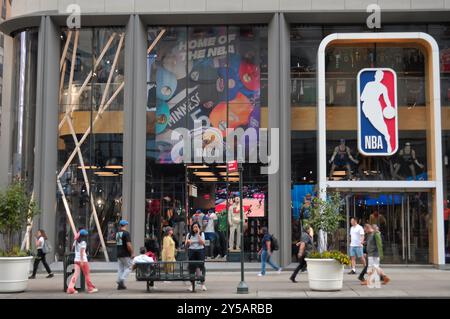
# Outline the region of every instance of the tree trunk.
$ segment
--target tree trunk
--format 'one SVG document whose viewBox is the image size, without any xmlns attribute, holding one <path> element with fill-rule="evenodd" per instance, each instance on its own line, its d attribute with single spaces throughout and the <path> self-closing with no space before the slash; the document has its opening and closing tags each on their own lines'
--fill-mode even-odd
<svg viewBox="0 0 450 319">
<path fill-rule="evenodd" d="M 327 233 L 320 229 L 318 235 L 319 242 L 318 245 L 318 249 L 320 253 L 322 253 L 327 250 Z"/>
</svg>

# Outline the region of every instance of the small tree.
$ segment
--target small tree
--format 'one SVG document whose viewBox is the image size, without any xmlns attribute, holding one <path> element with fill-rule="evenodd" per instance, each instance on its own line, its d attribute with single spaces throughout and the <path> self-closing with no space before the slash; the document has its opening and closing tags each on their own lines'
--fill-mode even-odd
<svg viewBox="0 0 450 319">
<path fill-rule="evenodd" d="M 33 218 L 39 211 L 36 202 L 31 197 L 26 190 L 25 182 L 16 179 L 6 190 L 0 192 L 0 233 L 2 234 L 5 245 L 5 250 L 1 255 L 10 256 L 15 256 L 20 253 L 20 249 L 18 249 L 14 239 L 18 237 L 16 236 L 26 227 L 28 220 Z"/>
<path fill-rule="evenodd" d="M 318 231 L 319 241 L 319 252 L 328 251 L 327 238 L 327 233 L 334 233 L 339 227 L 341 222 L 345 220 L 341 213 L 340 214 L 343 204 L 339 192 L 334 192 L 330 194 L 329 193 L 326 199 L 323 199 L 319 196 L 313 198 L 310 212 L 311 210 L 310 218 L 306 221 L 316 231 Z"/>
</svg>

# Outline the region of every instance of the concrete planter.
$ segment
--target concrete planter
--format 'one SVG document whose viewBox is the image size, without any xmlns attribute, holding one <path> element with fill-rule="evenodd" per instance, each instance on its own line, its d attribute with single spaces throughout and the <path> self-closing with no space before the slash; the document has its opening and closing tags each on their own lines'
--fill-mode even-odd
<svg viewBox="0 0 450 319">
<path fill-rule="evenodd" d="M 30 262 L 34 258 L 31 256 L 27 257 L 0 257 L 0 293 L 4 293 L 21 292 L 26 290 L 28 282 L 28 278 L 30 266 Z"/>
<path fill-rule="evenodd" d="M 307 265 L 308 271 L 308 275 L 309 285 L 312 290 L 323 291 L 337 291 L 342 289 L 343 285 L 343 274 L 344 266 L 334 259 L 314 259 L 306 258 Z"/>
</svg>

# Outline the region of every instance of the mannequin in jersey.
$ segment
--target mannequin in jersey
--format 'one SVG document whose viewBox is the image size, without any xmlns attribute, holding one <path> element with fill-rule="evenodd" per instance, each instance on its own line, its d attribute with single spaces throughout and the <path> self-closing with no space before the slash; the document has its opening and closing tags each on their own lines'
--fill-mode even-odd
<svg viewBox="0 0 450 319">
<path fill-rule="evenodd" d="M 240 222 L 241 224 L 240 213 L 240 201 L 239 197 L 235 197 L 232 204 L 229 206 L 228 213 L 228 221 L 230 234 L 229 235 L 229 250 L 233 252 L 233 245 L 236 237 L 236 247 L 235 251 L 240 251 L 240 235 L 241 229 Z"/>
<path fill-rule="evenodd" d="M 350 161 L 355 162 L 353 163 L 358 164 L 358 162 L 351 154 L 351 149 L 346 145 L 346 141 L 342 138 L 339 145 L 335 147 L 333 154 L 329 162 L 332 166 L 331 167 L 329 178 L 332 179 L 335 169 L 339 167 L 345 167 L 347 174 L 347 179 L 351 179 L 351 166 Z"/>
<path fill-rule="evenodd" d="M 424 165 L 419 162 L 416 157 L 416 153 L 414 149 L 411 147 L 411 143 L 407 142 L 404 147 L 399 151 L 398 156 L 398 161 L 399 162 L 394 165 L 395 170 L 394 171 L 394 177 L 399 176 L 398 174 L 401 168 L 408 167 L 412 176 L 413 180 L 416 180 L 416 172 L 415 165 L 422 169 L 424 168 Z"/>
</svg>

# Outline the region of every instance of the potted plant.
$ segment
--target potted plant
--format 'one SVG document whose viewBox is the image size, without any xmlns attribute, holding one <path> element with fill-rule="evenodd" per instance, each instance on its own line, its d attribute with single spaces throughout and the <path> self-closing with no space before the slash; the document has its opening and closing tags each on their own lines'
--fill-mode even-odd
<svg viewBox="0 0 450 319">
<path fill-rule="evenodd" d="M 19 241 L 22 230 L 26 227 L 28 221 L 39 212 L 36 203 L 26 191 L 26 187 L 24 182 L 16 180 L 5 190 L 0 192 L 0 233 L 3 239 L 3 247 L 0 246 L 0 292 L 20 292 L 25 290 L 27 286 L 30 263 L 33 258 L 29 252 L 20 250 Z"/>
<path fill-rule="evenodd" d="M 328 251 L 328 234 L 333 233 L 339 228 L 340 224 L 345 218 L 340 214 L 342 207 L 342 201 L 339 193 L 336 192 L 331 194 L 325 199 L 319 197 L 315 197 L 312 202 L 311 213 L 310 218 L 306 221 L 314 230 L 318 230 L 319 240 L 319 251 L 313 253 L 306 259 L 308 267 L 308 275 L 309 285 L 312 290 L 327 291 L 333 291 L 342 289 L 343 283 L 343 271 L 344 265 L 350 265 L 350 260 L 349 256 L 338 251 Z"/>
</svg>

